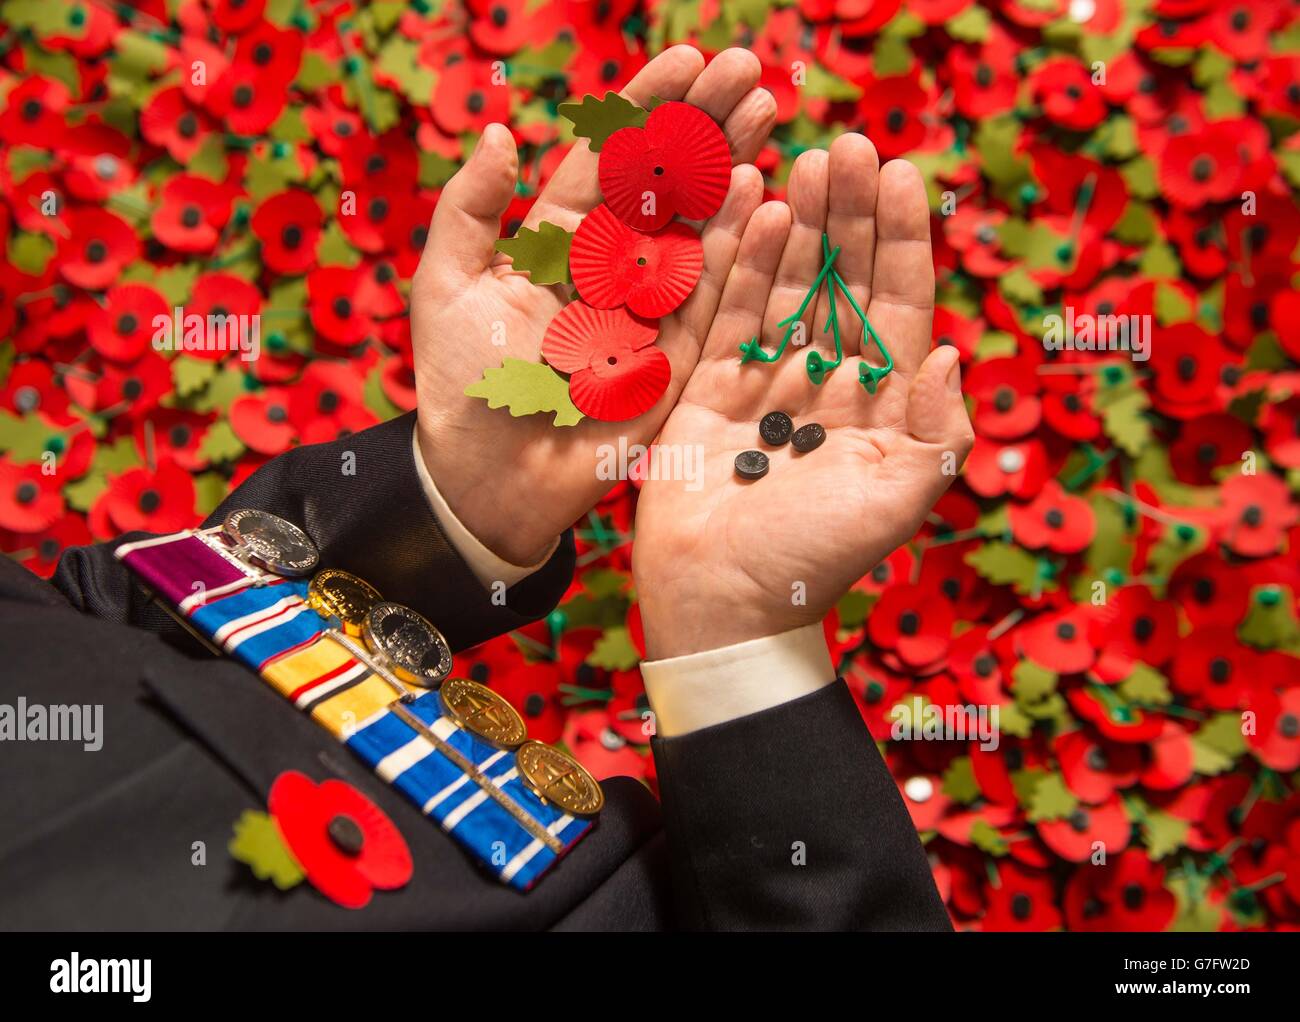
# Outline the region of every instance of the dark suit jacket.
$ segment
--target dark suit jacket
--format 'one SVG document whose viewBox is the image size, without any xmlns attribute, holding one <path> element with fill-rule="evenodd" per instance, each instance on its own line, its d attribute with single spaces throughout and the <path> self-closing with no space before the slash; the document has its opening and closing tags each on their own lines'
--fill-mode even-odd
<svg viewBox="0 0 1300 1022">
<path fill-rule="evenodd" d="M 241 664 L 208 656 L 145 597 L 107 545 L 68 550 L 51 585 L 0 557 L 0 704 L 104 704 L 103 748 L 95 753 L 69 742 L 0 742 L 0 926 L 9 929 L 377 929 L 948 928 L 948 920 L 902 801 L 844 685 L 837 682 L 808 697 L 705 731 L 654 742 L 663 805 L 640 784 L 624 777 L 605 782 L 607 805 L 593 830 L 529 892 L 519 894 L 488 875 L 439 828 Z M 411 459 L 410 415 L 334 443 L 296 449 L 263 466 L 212 517 L 237 507 L 263 508 L 304 526 L 321 550 L 322 564 L 355 571 L 391 599 L 419 609 L 460 649 L 545 615 L 561 597 L 575 568 L 571 535 L 544 568 L 514 587 L 498 607 L 451 547 L 423 496 Z M 413 880 L 401 891 L 380 893 L 361 911 L 339 909 L 304 884 L 283 894 L 227 855 L 233 824 L 243 810 L 262 807 L 274 777 L 293 768 L 319 781 L 334 775 L 355 785 L 389 813 L 409 843 L 415 863 Z M 341 472 L 344 451 L 355 452 L 356 475 Z M 794 864 L 799 841 L 806 864 Z"/>
</svg>

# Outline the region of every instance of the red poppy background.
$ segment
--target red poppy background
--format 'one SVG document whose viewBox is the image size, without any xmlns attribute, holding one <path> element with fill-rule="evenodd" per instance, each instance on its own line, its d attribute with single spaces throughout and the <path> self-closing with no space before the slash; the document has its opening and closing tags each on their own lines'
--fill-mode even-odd
<svg viewBox="0 0 1300 1022">
<path fill-rule="evenodd" d="M 929 188 L 938 290 L 934 342 L 959 348 L 978 442 L 967 466 L 911 542 L 854 586 L 825 623 L 833 654 L 912 811 L 955 926 L 966 929 L 1271 929 L 1300 927 L 1300 560 L 1300 307 L 1295 286 L 1300 237 L 1300 7 L 1277 0 L 1125 4 L 1115 0 L 811 0 L 733 5 L 714 0 L 410 0 L 139 0 L 8 0 L 0 41 L 0 549 L 37 573 L 51 575 L 63 549 L 133 530 L 191 526 L 271 455 L 364 428 L 414 406 L 408 288 L 440 191 L 490 121 L 508 122 L 521 149 L 521 183 L 501 227 L 510 236 L 574 141 L 559 104 L 620 87 L 663 46 L 688 40 L 710 55 L 734 43 L 757 55 L 778 106 L 778 129 L 756 162 L 779 197 L 796 155 L 847 128 L 868 130 L 883 156 L 911 158 Z M 579 577 L 550 618 L 461 655 L 459 668 L 510 698 L 539 738 L 564 743 L 600 777 L 631 773 L 655 788 L 648 708 L 637 667 L 644 651 L 628 565 L 638 479 L 629 479 L 577 523 Z M 151 319 L 173 309 L 262 315 L 261 357 L 153 350 Z M 1049 350 L 1042 342 L 1047 316 L 1149 317 L 1149 361 L 1116 351 Z M 894 740 L 893 711 L 919 705 L 997 707 L 1000 742 Z M 668 143 L 665 178 L 705 155 Z M 654 130 L 623 136 L 630 150 L 665 145 Z M 694 216 L 705 197 L 674 193 L 672 208 Z M 637 339 L 616 354 L 654 359 Z"/>
</svg>

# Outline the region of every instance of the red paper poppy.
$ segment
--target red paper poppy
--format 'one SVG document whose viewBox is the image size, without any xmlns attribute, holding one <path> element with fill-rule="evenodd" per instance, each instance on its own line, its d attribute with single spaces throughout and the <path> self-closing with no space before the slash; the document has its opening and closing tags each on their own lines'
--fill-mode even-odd
<svg viewBox="0 0 1300 1022">
<path fill-rule="evenodd" d="M 309 364 L 298 381 L 289 391 L 289 416 L 303 442 L 308 443 L 331 440 L 374 423 L 374 416 L 365 408 L 363 395 L 365 374 L 357 371 L 355 364 L 342 361 L 317 360 Z"/>
<path fill-rule="evenodd" d="M 35 533 L 48 529 L 56 523 L 64 512 L 64 500 L 60 489 L 62 481 L 54 475 L 45 473 L 41 464 L 16 464 L 10 461 L 7 455 L 0 455 L 0 527 L 21 533 Z"/>
<path fill-rule="evenodd" d="M 1064 907 L 1069 927 L 1074 932 L 1145 932 L 1162 931 L 1172 922 L 1177 911 L 1176 898 L 1163 884 L 1164 874 L 1162 868 L 1139 849 L 1128 849 L 1100 866 L 1091 864 L 1076 869 L 1065 889 Z"/>
<path fill-rule="evenodd" d="M 236 435 L 251 449 L 261 454 L 274 455 L 282 453 L 292 445 L 297 433 L 288 413 L 290 393 L 282 388 L 269 387 L 258 394 L 237 398 L 230 407 L 229 421 Z"/>
<path fill-rule="evenodd" d="M 108 488 L 100 499 L 117 530 L 121 532 L 145 531 L 155 533 L 171 533 L 191 526 L 198 520 L 195 512 L 196 492 L 193 479 L 189 472 L 174 462 L 161 462 L 155 472 L 143 467 L 130 469 L 111 479 Z"/>
<path fill-rule="evenodd" d="M 191 106 L 180 87 L 175 86 L 158 90 L 140 112 L 140 132 L 146 140 L 165 149 L 181 165 L 187 165 L 215 128 L 215 123 L 205 111 Z"/>
<path fill-rule="evenodd" d="M 1170 463 L 1180 481 L 1197 486 L 1211 486 L 1215 484 L 1215 470 L 1229 464 L 1240 464 L 1242 453 L 1251 449 L 1253 439 L 1251 429 L 1236 416 L 1220 413 L 1197 418 L 1186 423 L 1177 438 L 1170 446 Z"/>
<path fill-rule="evenodd" d="M 1042 487 L 1048 476 L 1046 453 L 1040 440 L 1034 439 L 1003 444 L 978 436 L 964 469 L 964 476 L 971 490 L 981 497 L 1010 496 L 1021 498 L 1032 498 Z"/>
<path fill-rule="evenodd" d="M 265 89 L 284 89 L 292 83 L 299 73 L 306 36 L 301 31 L 290 27 L 281 29 L 268 21 L 262 21 L 240 36 L 235 51 L 234 62 L 254 67 Z"/>
<path fill-rule="evenodd" d="M 369 310 L 360 306 L 356 299 L 357 272 L 349 267 L 319 267 L 308 275 L 309 314 L 313 325 L 321 336 L 345 348 L 358 344 L 370 335 L 373 325 Z"/>
<path fill-rule="evenodd" d="M 1091 667 L 1097 655 L 1087 636 L 1087 618 L 1084 608 L 1072 607 L 1067 609 L 1044 614 L 1025 624 L 1018 631 L 1019 643 L 1024 653 L 1037 664 L 1060 673 L 1075 673 L 1084 671 Z"/>
<path fill-rule="evenodd" d="M 1095 672 L 1106 682 L 1123 680 L 1131 674 L 1137 661 L 1157 666 L 1164 664 L 1174 654 L 1179 642 L 1177 606 L 1168 600 L 1157 600 L 1146 587 L 1129 585 L 1122 588 L 1103 606 L 1095 608 L 1094 617 L 1090 625 L 1090 640 L 1100 652 Z"/>
<path fill-rule="evenodd" d="M 936 600 L 920 586 L 899 585 L 887 589 L 868 615 L 867 633 L 876 646 L 895 651 L 902 660 L 913 667 L 923 667 L 941 659 L 947 652 L 954 623 L 951 605 L 942 600 Z"/>
<path fill-rule="evenodd" d="M 185 253 L 209 253 L 215 248 L 230 214 L 230 194 L 226 188 L 208 179 L 196 175 L 181 173 L 169 178 L 160 191 L 160 202 L 151 219 L 151 225 L 155 238 L 175 251 Z"/>
<path fill-rule="evenodd" d="M 1069 494 L 1056 480 L 1048 480 L 1033 501 L 1027 505 L 1009 504 L 1007 510 L 1013 534 L 1020 543 L 1032 549 L 1049 549 L 1058 553 L 1077 553 L 1091 544 L 1095 533 L 1095 517 L 1091 506 L 1085 499 Z"/>
<path fill-rule="evenodd" d="M 1060 126 L 1072 131 L 1091 131 L 1105 118 L 1107 109 L 1104 97 L 1093 81 L 1089 70 L 1078 60 L 1067 57 L 1052 57 L 1038 65 L 1029 76 L 1031 89 L 1045 116 Z"/>
<path fill-rule="evenodd" d="M 316 262 L 316 252 L 325 218 L 321 208 L 311 194 L 296 188 L 268 196 L 258 207 L 252 218 L 251 228 L 261 243 L 261 257 L 266 266 L 272 271 L 283 274 L 301 274 L 312 268 Z"/>
<path fill-rule="evenodd" d="M 1021 358 L 1006 357 L 987 359 L 976 363 L 965 374 L 966 392 L 975 398 L 976 404 L 972 418 L 975 428 L 983 435 L 1003 440 L 1021 437 L 1035 429 L 1041 420 L 1038 376 L 1033 365 Z"/>
<path fill-rule="evenodd" d="M 1216 390 L 1229 357 L 1227 349 L 1212 335 L 1195 323 L 1188 322 L 1155 330 L 1149 366 L 1156 373 L 1152 397 L 1158 409 L 1173 418 L 1188 420 L 1217 410 Z"/>
<path fill-rule="evenodd" d="M 586 303 L 598 309 L 611 309 L 626 304 L 631 313 L 648 318 L 664 317 L 681 305 L 697 283 L 703 267 L 702 241 L 690 226 L 675 223 L 654 234 L 640 233 L 622 223 L 606 205 L 600 205 L 584 218 L 574 235 L 570 251 L 570 267 L 575 286 Z"/>
<path fill-rule="evenodd" d="M 317 784 L 301 772 L 286 771 L 277 777 L 268 795 L 268 808 L 287 846 L 314 887 L 332 901 L 346 908 L 360 909 L 370 902 L 373 890 L 392 890 L 404 886 L 413 874 L 413 864 L 409 849 L 399 830 L 382 810 L 348 783 L 333 779 Z"/>
<path fill-rule="evenodd" d="M 63 425 L 76 421 L 70 413 L 68 396 L 54 372 L 46 363 L 35 358 L 14 362 L 0 390 L 0 407 L 20 416 L 39 412 L 56 424 Z"/>
<path fill-rule="evenodd" d="M 620 309 L 596 309 L 580 301 L 571 302 L 551 320 L 540 351 L 553 368 L 570 374 L 570 395 L 576 407 L 586 415 L 604 421 L 622 421 L 636 417 L 654 406 L 666 389 L 671 377 L 671 366 L 663 352 L 653 346 L 658 334 L 656 325 Z"/>
<path fill-rule="evenodd" d="M 211 9 L 211 16 L 213 24 L 224 33 L 235 35 L 245 32 L 261 21 L 267 0 L 204 0 Z"/>
<path fill-rule="evenodd" d="M 138 419 L 133 434 L 137 450 L 143 462 L 163 463 L 173 461 L 191 473 L 199 471 L 208 466 L 208 460 L 201 452 L 202 444 L 214 416 L 182 409 L 159 408 Z"/>
<path fill-rule="evenodd" d="M 256 286 L 234 274 L 219 271 L 203 274 L 194 283 L 189 301 L 184 308 L 185 316 L 199 316 L 206 324 L 210 317 L 252 317 L 263 313 L 263 296 Z M 214 344 L 186 352 L 186 356 L 216 361 L 237 356 L 238 348 L 228 347 L 224 350 Z M 277 318 L 269 314 L 274 310 L 266 310 L 267 314 L 265 326 L 268 333 L 275 329 Z"/>
<path fill-rule="evenodd" d="M 98 306 L 88 319 L 87 330 L 90 345 L 105 358 L 122 363 L 134 363 L 147 351 L 160 325 L 155 320 L 165 320 L 170 333 L 171 312 L 165 299 L 153 288 L 143 284 L 122 284 L 111 287 L 106 293 L 104 306 Z"/>
<path fill-rule="evenodd" d="M 1041 821 L 1035 825 L 1040 838 L 1059 857 L 1072 862 L 1083 862 L 1089 859 L 1100 846 L 1109 856 L 1118 854 L 1128 846 L 1130 839 L 1130 823 L 1119 796 L 1115 795 L 1102 804 L 1091 807 L 1079 805 L 1066 818 Z"/>
<path fill-rule="evenodd" d="M 268 82 L 261 69 L 252 64 L 232 63 L 220 74 L 207 93 L 204 103 L 214 116 L 224 121 L 231 132 L 243 136 L 258 136 L 268 131 L 284 110 L 289 95 L 282 83 Z"/>
<path fill-rule="evenodd" d="M 1005 860 L 997 865 L 997 882 L 989 887 L 987 894 L 987 907 L 981 924 L 982 930 L 994 932 L 1041 932 L 1059 929 L 1062 923 L 1060 911 L 1056 906 L 1055 892 L 1049 876 Z"/>
<path fill-rule="evenodd" d="M 1289 528 L 1300 519 L 1300 510 L 1292 500 L 1289 488 L 1280 478 L 1268 473 L 1251 475 L 1239 474 L 1228 478 L 1220 487 L 1223 509 L 1218 533 L 1222 542 L 1235 552 L 1245 557 L 1258 557 L 1270 555 L 1279 549 Z"/>
<path fill-rule="evenodd" d="M 1217 710 L 1239 709 L 1244 704 L 1251 684 L 1257 676 L 1256 656 L 1250 649 L 1239 644 L 1231 627 L 1211 625 L 1197 629 L 1183 639 L 1174 657 L 1170 673 L 1173 686 L 1177 691 Z"/>
<path fill-rule="evenodd" d="M 882 160 L 901 156 L 919 147 L 927 135 L 923 118 L 928 102 L 926 92 L 913 76 L 901 75 L 877 79 L 866 88 L 858 104 L 858 110 L 863 121 L 865 131 L 875 144 Z"/>
<path fill-rule="evenodd" d="M 470 132 L 481 133 L 489 123 L 510 121 L 513 90 L 507 87 L 497 62 L 481 56 L 458 56 L 457 60 L 440 69 L 430 108 L 434 121 L 447 134 L 457 136 Z"/>
<path fill-rule="evenodd" d="M 1286 772 L 1300 768 L 1300 688 L 1291 688 L 1279 694 L 1263 693 L 1257 701 L 1257 725 L 1254 733 L 1247 735 L 1247 742 L 1260 762 L 1274 770 Z"/>
<path fill-rule="evenodd" d="M 1236 133 L 1226 125 L 1212 124 L 1197 132 L 1174 136 L 1163 151 L 1159 164 L 1160 189 L 1172 204 L 1193 209 L 1230 198 L 1239 193 L 1243 168 L 1238 153 Z"/>
<path fill-rule="evenodd" d="M 71 99 L 68 89 L 62 81 L 37 74 L 18 81 L 7 94 L 5 109 L 0 115 L 0 137 L 11 146 L 26 145 L 52 151 L 60 145 L 66 129 L 65 115 Z"/>
<path fill-rule="evenodd" d="M 67 548 L 91 544 L 94 539 L 83 518 L 77 515 L 65 514 L 46 530 L 17 536 L 17 546 L 8 552 L 12 555 L 18 554 L 18 562 L 41 578 L 50 578 L 56 570 L 63 553 Z"/>
<path fill-rule="evenodd" d="M 525 720 L 530 738 L 550 743 L 560 740 L 563 731 L 566 713 L 560 702 L 559 684 L 563 681 L 558 663 L 543 661 L 527 664 L 520 657 L 517 663 L 507 667 L 477 672 L 471 667 L 470 674 L 474 679 L 488 685 L 509 701 Z"/>
<path fill-rule="evenodd" d="M 1173 720 L 1166 720 L 1163 725 L 1161 732 L 1148 746 L 1149 761 L 1140 776 L 1139 781 L 1142 786 L 1152 791 L 1167 791 L 1180 788 L 1191 779 L 1195 766 L 1195 751 L 1188 733 L 1183 726 Z"/>
<path fill-rule="evenodd" d="M 1020 82 L 1015 63 L 1017 46 L 1009 34 L 995 22 L 990 27 L 988 38 L 977 48 L 969 45 L 956 45 L 949 49 L 947 58 L 956 108 L 962 115 L 975 121 L 1010 111 L 1014 108 Z"/>
<path fill-rule="evenodd" d="M 628 127 L 616 131 L 604 142 L 599 157 L 598 178 L 606 206 L 623 223 L 640 231 L 657 231 L 678 215 L 695 221 L 709 218 L 721 207 L 730 183 L 732 159 L 725 135 L 710 116 L 698 108 L 683 102 L 667 102 L 655 108 L 647 118 L 644 128 Z"/>
<path fill-rule="evenodd" d="M 1137 782 L 1143 764 L 1140 750 L 1135 745 L 1109 744 L 1098 741 L 1083 731 L 1073 731 L 1062 735 L 1056 740 L 1056 751 L 1066 785 L 1072 793 L 1085 803 L 1095 805 L 1108 801 L 1118 790 L 1130 787 Z"/>
<path fill-rule="evenodd" d="M 102 290 L 115 281 L 127 265 L 139 258 L 140 252 L 139 240 L 131 226 L 114 214 L 97 207 L 79 207 L 68 212 L 68 235 L 61 241 L 57 257 L 58 270 L 69 283 L 90 290 Z"/>
</svg>

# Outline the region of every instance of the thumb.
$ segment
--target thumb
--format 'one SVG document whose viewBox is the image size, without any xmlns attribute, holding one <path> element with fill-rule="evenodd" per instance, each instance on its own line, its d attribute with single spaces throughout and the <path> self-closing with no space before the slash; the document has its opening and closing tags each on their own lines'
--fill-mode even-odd
<svg viewBox="0 0 1300 1022">
<path fill-rule="evenodd" d="M 958 349 L 946 344 L 935 349 L 925 359 L 911 383 L 908 396 L 907 413 L 908 430 L 917 439 L 928 444 L 942 445 L 945 449 L 954 451 L 962 461 L 973 445 L 973 432 L 962 396 Z"/>
<path fill-rule="evenodd" d="M 436 207 L 420 266 L 426 274 L 441 271 L 452 271 L 467 277 L 476 277 L 490 265 L 495 255 L 494 246 L 500 235 L 500 219 L 514 196 L 518 170 L 518 157 L 512 134 L 503 124 L 494 123 L 487 126 L 470 158 L 445 186 Z"/>
</svg>

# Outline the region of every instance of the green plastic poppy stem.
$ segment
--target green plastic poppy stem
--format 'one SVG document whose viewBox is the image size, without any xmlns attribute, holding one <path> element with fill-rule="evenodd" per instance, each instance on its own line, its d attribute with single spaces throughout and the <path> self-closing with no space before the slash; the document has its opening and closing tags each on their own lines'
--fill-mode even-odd
<svg viewBox="0 0 1300 1022">
<path fill-rule="evenodd" d="M 762 350 L 758 336 L 740 345 L 741 359 L 742 364 L 752 361 L 775 362 L 782 356 L 797 324 L 801 319 L 808 306 L 816 295 L 827 275 L 832 270 L 833 262 L 841 249 L 837 246 L 824 265 L 796 311 L 776 325 L 785 328 L 781 342 L 775 352 L 770 355 Z"/>
<path fill-rule="evenodd" d="M 881 352 L 885 360 L 885 364 L 877 373 L 873 384 L 868 387 L 868 381 L 860 377 L 860 381 L 869 392 L 874 393 L 875 385 L 894 369 L 894 361 L 890 352 L 874 329 L 866 315 L 837 271 L 832 270 L 832 286 L 838 288 L 847 300 L 862 323 L 865 331 L 875 343 Z"/>
<path fill-rule="evenodd" d="M 824 363 L 825 371 L 830 371 L 842 364 L 843 358 L 843 349 L 835 296 L 836 289 L 833 285 L 828 287 L 829 307 L 828 321 L 822 330 L 832 329 L 835 343 L 836 357 L 834 363 Z M 830 266 L 832 275 L 838 279 L 838 273 L 834 268 L 834 256 L 830 253 L 828 236 L 823 233 L 823 251 L 826 264 Z"/>
</svg>

